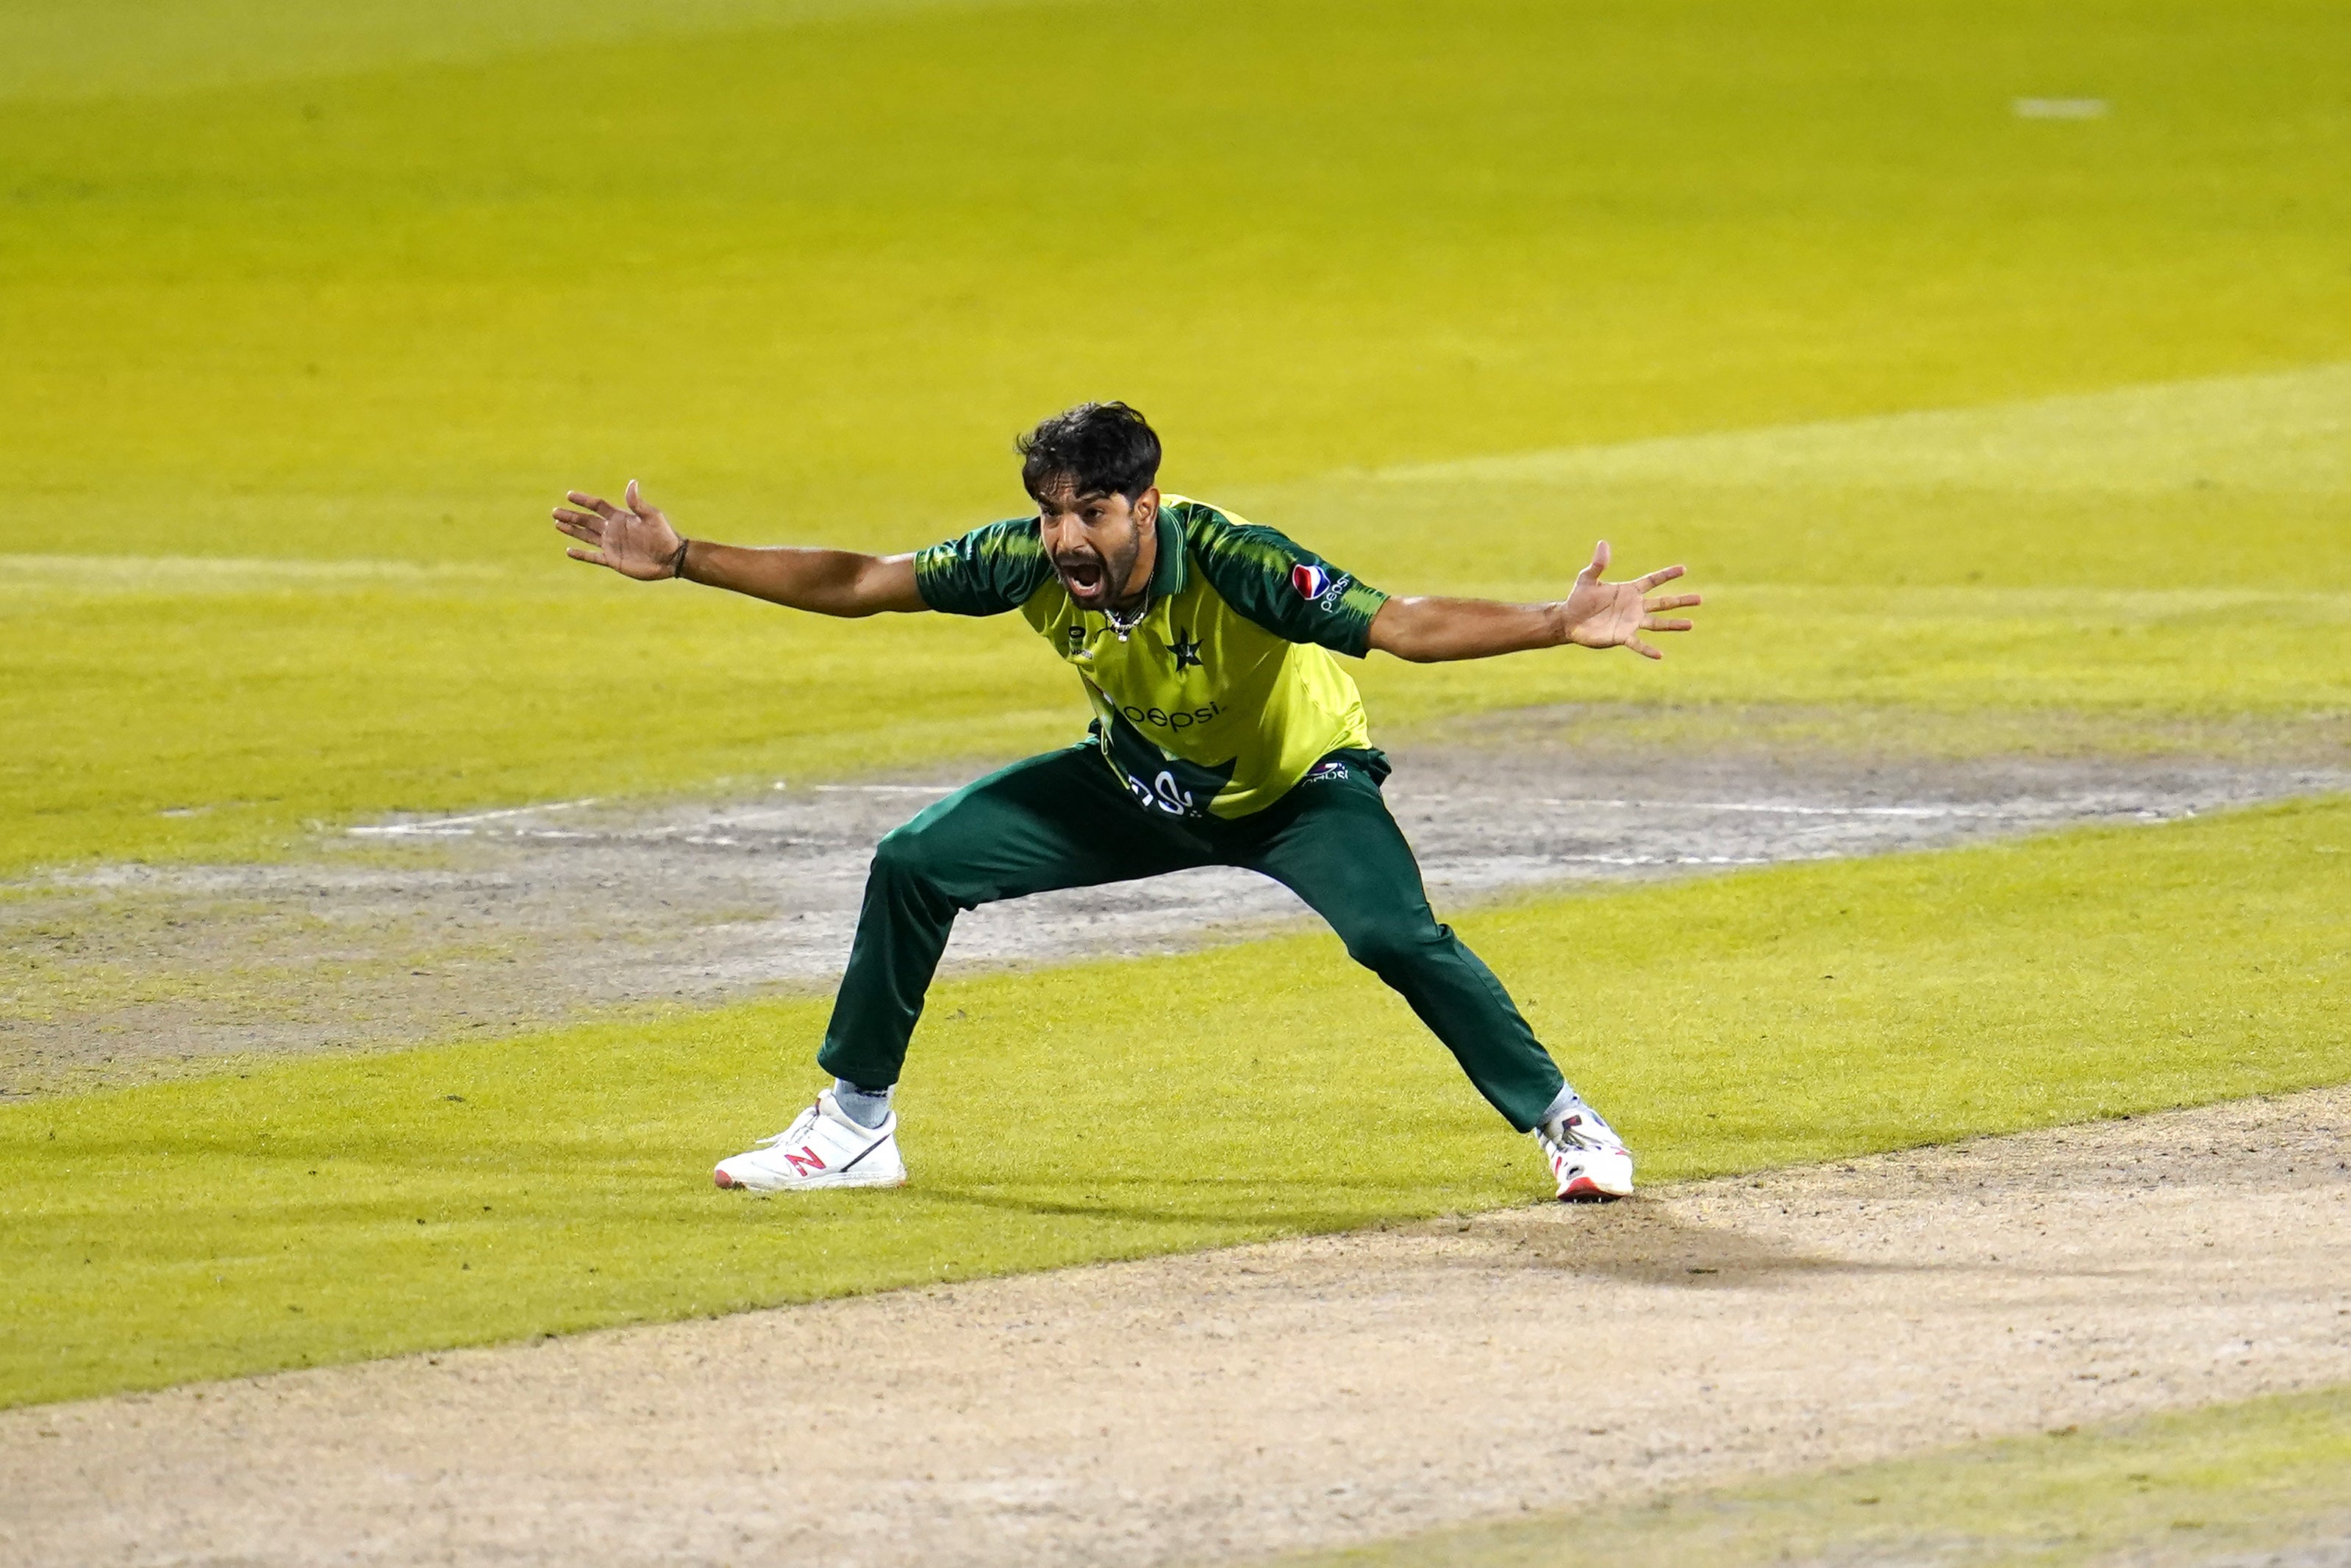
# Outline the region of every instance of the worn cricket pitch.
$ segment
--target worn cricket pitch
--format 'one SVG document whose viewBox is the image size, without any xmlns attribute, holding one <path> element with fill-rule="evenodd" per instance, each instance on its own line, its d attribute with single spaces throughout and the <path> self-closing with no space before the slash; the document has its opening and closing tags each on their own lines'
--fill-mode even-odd
<svg viewBox="0 0 2351 1568">
<path fill-rule="evenodd" d="M 1543 1207 L 484 1350 L 422 1356 L 0 1414 L 0 1539 L 16 1561 L 53 1563 L 583 1563 L 1137 1564 L 1231 1560 L 1921 1450 L 2351 1379 L 2349 1089 L 2335 1089 L 1670 1188 L 1610 1208 Z"/>
<path fill-rule="evenodd" d="M 0 910 L 0 1092 L 18 1095 L 217 1069 L 225 1059 L 302 1053 L 528 1029 L 653 1001 L 716 1004 L 781 987 L 821 988 L 845 962 L 868 859 L 878 837 L 952 787 L 941 774 L 876 783 L 772 787 L 753 797 L 645 806 L 584 800 L 529 810 L 390 820 L 321 839 L 311 855 L 282 864 L 104 868 L 19 883 Z M 2339 749 L 2248 758 L 2001 757 L 1959 759 L 1735 744 L 1672 750 L 1608 740 L 1606 716 L 1550 709 L 1488 721 L 1485 740 L 1399 746 L 1388 790 L 1442 915 L 1500 894 L 1552 883 L 1688 875 L 1724 868 L 1929 848 L 2091 822 L 2158 822 L 2233 805 L 2351 788 L 2351 771 Z M 1286 889 L 1245 871 L 1208 870 L 983 907 L 958 923 L 951 967 L 1177 951 L 1313 920 Z"/>
</svg>

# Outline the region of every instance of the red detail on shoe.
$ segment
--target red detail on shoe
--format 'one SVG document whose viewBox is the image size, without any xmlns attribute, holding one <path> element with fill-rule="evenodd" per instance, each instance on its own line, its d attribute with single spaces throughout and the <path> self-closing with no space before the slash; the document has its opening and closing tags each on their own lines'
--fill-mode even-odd
<svg viewBox="0 0 2351 1568">
<path fill-rule="evenodd" d="M 721 1189 L 729 1189 L 736 1185 L 729 1174 L 722 1168 L 716 1168 L 713 1173 L 715 1185 Z"/>
<path fill-rule="evenodd" d="M 1623 1195 L 1608 1192 L 1588 1177 L 1579 1176 L 1566 1184 L 1558 1193 L 1558 1201 L 1576 1203 L 1609 1203 L 1620 1200 Z"/>
<path fill-rule="evenodd" d="M 785 1157 L 796 1175 L 806 1176 L 811 1170 L 821 1171 L 827 1168 L 820 1157 L 816 1155 L 811 1146 L 806 1145 L 799 1154 L 787 1152 Z"/>
</svg>

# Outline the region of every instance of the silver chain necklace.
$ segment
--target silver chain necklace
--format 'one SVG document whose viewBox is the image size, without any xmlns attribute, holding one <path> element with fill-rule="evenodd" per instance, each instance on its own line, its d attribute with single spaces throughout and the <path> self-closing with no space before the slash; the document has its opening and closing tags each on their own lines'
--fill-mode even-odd
<svg viewBox="0 0 2351 1568">
<path fill-rule="evenodd" d="M 1147 614 L 1151 606 L 1147 593 L 1142 603 L 1130 614 L 1123 618 L 1115 608 L 1106 607 L 1103 612 L 1106 620 L 1120 642 L 1125 643 Z"/>
</svg>

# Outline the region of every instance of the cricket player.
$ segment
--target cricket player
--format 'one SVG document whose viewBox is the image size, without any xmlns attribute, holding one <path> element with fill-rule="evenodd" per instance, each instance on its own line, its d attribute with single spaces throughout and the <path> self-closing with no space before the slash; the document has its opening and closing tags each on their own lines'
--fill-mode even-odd
<svg viewBox="0 0 2351 1568">
<path fill-rule="evenodd" d="M 817 1061 L 836 1081 L 783 1132 L 716 1166 L 716 1186 L 761 1194 L 904 1182 L 892 1094 L 956 913 L 989 902 L 1214 865 L 1241 866 L 1280 881 L 1332 925 L 1352 956 L 1402 995 L 1498 1113 L 1539 1143 L 1562 1200 L 1625 1197 L 1633 1188 L 1633 1157 L 1609 1124 L 1578 1097 L 1492 972 L 1433 915 L 1413 853 L 1381 795 L 1389 763 L 1372 745 L 1359 690 L 1341 660 L 1378 653 L 1426 664 L 1571 645 L 1662 656 L 1641 634 L 1687 631 L 1698 594 L 1648 595 L 1685 571 L 1677 564 L 1621 584 L 1603 581 L 1604 540 L 1563 600 L 1534 604 L 1387 595 L 1273 530 L 1155 486 L 1163 446 L 1141 413 L 1106 402 L 1049 417 L 1016 444 L 1034 511 L 910 554 L 883 557 L 825 549 L 736 547 L 683 538 L 631 481 L 622 505 L 576 491 L 552 514 L 572 557 L 643 581 L 681 579 L 834 617 L 926 611 L 980 617 L 1017 612 L 1080 679 L 1094 715 L 1087 740 L 996 771 L 927 808 L 879 842 L 852 946 Z"/>
</svg>

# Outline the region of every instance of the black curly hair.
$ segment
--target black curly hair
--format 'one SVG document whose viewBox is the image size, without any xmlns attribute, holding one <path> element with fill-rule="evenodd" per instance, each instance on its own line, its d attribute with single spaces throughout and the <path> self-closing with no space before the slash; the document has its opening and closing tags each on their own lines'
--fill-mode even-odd
<svg viewBox="0 0 2351 1568">
<path fill-rule="evenodd" d="M 1015 442 L 1023 461 L 1022 476 L 1027 492 L 1040 501 L 1067 486 L 1076 495 L 1118 495 L 1132 502 L 1154 484 L 1163 452 L 1159 439 L 1140 412 L 1121 402 L 1089 402 L 1046 418 Z"/>
</svg>

